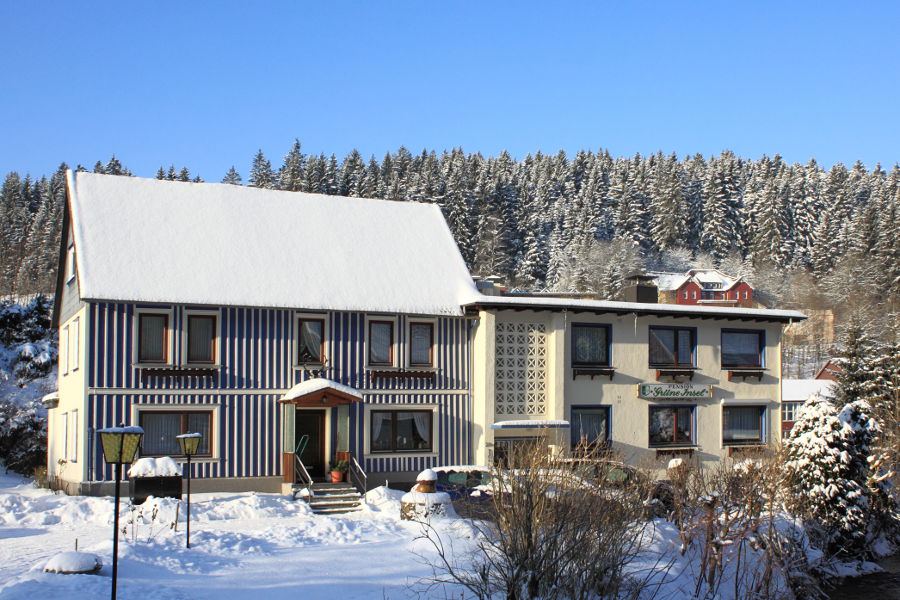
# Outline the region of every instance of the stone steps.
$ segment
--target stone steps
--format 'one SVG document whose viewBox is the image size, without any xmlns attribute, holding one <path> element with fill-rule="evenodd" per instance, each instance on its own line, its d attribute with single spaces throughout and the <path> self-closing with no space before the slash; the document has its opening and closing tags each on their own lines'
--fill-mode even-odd
<svg viewBox="0 0 900 600">
<path fill-rule="evenodd" d="M 311 495 L 304 496 L 305 501 L 309 504 L 314 514 L 337 514 L 351 512 L 359 510 L 362 500 L 361 495 L 351 483 L 314 483 L 310 489 Z M 303 488 L 294 488 L 295 495 Z"/>
</svg>

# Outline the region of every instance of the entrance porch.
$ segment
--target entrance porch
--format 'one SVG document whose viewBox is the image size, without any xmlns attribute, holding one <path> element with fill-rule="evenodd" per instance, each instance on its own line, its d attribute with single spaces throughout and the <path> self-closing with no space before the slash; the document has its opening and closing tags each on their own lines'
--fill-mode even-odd
<svg viewBox="0 0 900 600">
<path fill-rule="evenodd" d="M 297 384 L 279 401 L 282 405 L 284 427 L 282 461 L 283 476 L 282 489 L 284 493 L 296 493 L 304 489 L 308 491 L 316 484 L 330 482 L 331 462 L 347 461 L 348 467 L 346 480 L 363 495 L 367 490 L 367 477 L 356 457 L 352 454 L 350 444 L 350 404 L 363 401 L 362 393 L 353 388 L 324 378 L 315 378 Z"/>
</svg>

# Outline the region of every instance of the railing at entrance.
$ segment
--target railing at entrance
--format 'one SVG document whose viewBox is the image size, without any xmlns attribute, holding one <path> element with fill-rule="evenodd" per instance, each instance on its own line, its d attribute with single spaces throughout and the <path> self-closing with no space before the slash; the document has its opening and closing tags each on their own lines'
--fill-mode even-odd
<svg viewBox="0 0 900 600">
<path fill-rule="evenodd" d="M 306 488 L 309 493 L 314 482 L 313 481 L 299 454 L 295 454 L 294 477 L 295 482 Z"/>
<path fill-rule="evenodd" d="M 363 502 L 366 503 L 367 483 L 367 475 L 351 452 L 349 453 L 348 470 L 348 481 L 353 484 L 360 493 Z"/>
<path fill-rule="evenodd" d="M 308 445 L 310 435 L 304 434 L 298 441 L 297 445 L 295 449 L 295 453 L 297 457 L 301 457 L 305 451 Z"/>
</svg>

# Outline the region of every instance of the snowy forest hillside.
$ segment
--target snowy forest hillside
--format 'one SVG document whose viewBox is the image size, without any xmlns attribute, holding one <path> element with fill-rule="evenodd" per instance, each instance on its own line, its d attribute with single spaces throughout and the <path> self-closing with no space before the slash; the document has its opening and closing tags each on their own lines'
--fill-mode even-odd
<svg viewBox="0 0 900 600">
<path fill-rule="evenodd" d="M 608 151 L 529 155 L 518 161 L 505 152 L 493 158 L 458 150 L 413 154 L 402 147 L 379 161 L 354 151 L 343 157 L 304 154 L 296 141 L 277 168 L 259 151 L 254 158 L 245 184 L 260 187 L 440 204 L 473 275 L 495 275 L 516 289 L 590 292 L 617 299 L 625 275 L 642 268 L 681 270 L 694 266 L 716 266 L 750 281 L 769 305 L 835 309 L 840 316 L 863 313 L 872 318 L 893 311 L 900 284 L 900 169 L 837 164 L 826 171 L 815 162 L 789 165 L 778 156 L 749 160 L 727 152 L 715 157 L 661 155 L 612 158 Z M 64 165 L 49 178 L 8 173 L 0 193 L 0 296 L 53 290 L 64 187 Z M 157 178 L 202 181 L 187 168 L 159 168 Z M 115 156 L 105 164 L 98 162 L 92 170 L 115 175 L 132 174 Z M 234 166 L 221 181 L 241 185 L 243 181 Z"/>
</svg>

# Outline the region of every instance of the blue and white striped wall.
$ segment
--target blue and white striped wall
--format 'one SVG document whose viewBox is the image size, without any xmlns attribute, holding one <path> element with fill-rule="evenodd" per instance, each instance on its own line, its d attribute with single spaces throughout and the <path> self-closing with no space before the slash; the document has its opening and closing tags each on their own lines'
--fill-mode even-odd
<svg viewBox="0 0 900 600">
<path fill-rule="evenodd" d="M 293 365 L 293 346 L 296 342 L 296 311 L 282 309 L 220 308 L 220 368 L 209 377 L 160 375 L 141 378 L 135 355 L 135 311 L 142 307 L 171 309 L 173 330 L 181 332 L 186 316 L 184 306 L 91 302 L 88 342 L 88 416 L 84 424 L 92 430 L 121 423 L 134 424 L 135 409 L 141 406 L 216 406 L 215 459 L 199 460 L 192 467 L 194 477 L 205 478 L 281 477 L 282 443 L 282 405 L 277 402 L 288 388 L 313 375 Z M 341 312 L 328 314 L 327 371 L 324 376 L 362 391 L 367 405 L 396 407 L 424 405 L 436 407 L 436 457 L 413 457 L 400 454 L 366 459 L 364 467 L 368 473 L 416 471 L 439 464 L 467 462 L 471 438 L 470 362 L 469 323 L 465 318 L 440 317 L 435 320 L 435 378 L 375 378 L 366 367 L 366 313 Z M 365 448 L 366 423 L 364 403 L 356 403 L 350 409 L 351 451 L 361 457 Z M 97 481 L 112 479 L 112 470 L 103 463 L 97 440 L 93 440 L 87 479 Z M 409 316 L 385 315 L 397 319 L 396 335 L 401 348 L 405 346 Z M 180 364 L 182 347 L 181 335 L 172 335 L 173 363 Z"/>
</svg>

